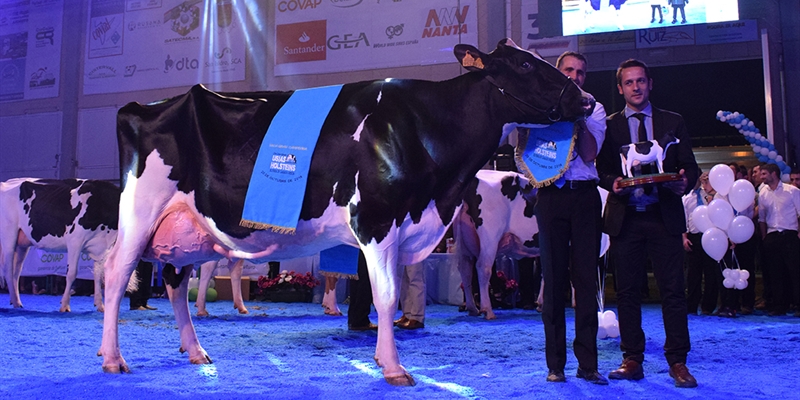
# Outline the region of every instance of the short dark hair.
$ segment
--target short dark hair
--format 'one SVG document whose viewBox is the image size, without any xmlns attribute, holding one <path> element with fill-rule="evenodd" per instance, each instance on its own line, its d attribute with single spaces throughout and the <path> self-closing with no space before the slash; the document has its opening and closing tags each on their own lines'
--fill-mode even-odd
<svg viewBox="0 0 800 400">
<path fill-rule="evenodd" d="M 780 177 L 781 173 L 780 169 L 776 164 L 772 164 L 768 163 L 761 166 L 760 169 L 768 171 L 768 173 L 773 173 Z"/>
<path fill-rule="evenodd" d="M 627 68 L 638 67 L 643 68 L 645 75 L 648 79 L 651 79 L 650 72 L 648 66 L 642 61 L 635 59 L 629 59 L 622 62 L 619 66 L 616 73 L 617 84 L 621 86 L 621 78 L 622 70 Z"/>
<path fill-rule="evenodd" d="M 790 174 L 800 174 L 800 167 L 796 167 L 791 169 Z"/>
<path fill-rule="evenodd" d="M 555 64 L 556 68 L 559 68 L 561 64 L 563 59 L 567 57 L 573 57 L 578 59 L 584 63 L 587 67 L 588 69 L 588 62 L 584 55 L 578 52 L 570 51 L 566 51 L 559 56 Z"/>
</svg>

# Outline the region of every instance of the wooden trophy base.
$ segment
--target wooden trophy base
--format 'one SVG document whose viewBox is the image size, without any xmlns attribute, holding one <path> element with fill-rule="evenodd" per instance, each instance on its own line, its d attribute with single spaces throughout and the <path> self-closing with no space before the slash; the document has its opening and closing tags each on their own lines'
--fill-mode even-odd
<svg viewBox="0 0 800 400">
<path fill-rule="evenodd" d="M 665 173 L 663 174 L 652 174 L 629 178 L 622 179 L 618 185 L 621 188 L 646 185 L 648 184 L 672 182 L 682 180 L 683 178 L 680 174 L 674 173 Z"/>
</svg>

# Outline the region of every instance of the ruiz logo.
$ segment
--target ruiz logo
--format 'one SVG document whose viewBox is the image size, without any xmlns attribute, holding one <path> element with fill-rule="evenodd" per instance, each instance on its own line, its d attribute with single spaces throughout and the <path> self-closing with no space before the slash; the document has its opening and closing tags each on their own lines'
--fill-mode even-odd
<svg viewBox="0 0 800 400">
<path fill-rule="evenodd" d="M 386 35 L 387 35 L 388 39 L 392 39 L 396 36 L 400 36 L 403 32 L 404 24 L 398 24 L 400 25 L 391 26 L 387 27 L 385 31 Z"/>
<path fill-rule="evenodd" d="M 358 47 L 359 43 L 363 41 L 367 47 L 371 47 L 365 33 L 361 32 L 355 39 L 353 34 L 346 34 L 340 37 L 339 35 L 334 35 L 329 38 L 327 42 L 327 47 L 332 50 L 338 50 L 342 48 L 349 49 Z"/>
</svg>

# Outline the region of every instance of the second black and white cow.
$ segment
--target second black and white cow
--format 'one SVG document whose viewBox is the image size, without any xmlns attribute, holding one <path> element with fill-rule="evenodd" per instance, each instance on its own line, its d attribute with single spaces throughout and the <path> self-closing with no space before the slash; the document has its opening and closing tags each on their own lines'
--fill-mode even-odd
<svg viewBox="0 0 800 400">
<path fill-rule="evenodd" d="M 312 159 L 299 222 L 293 236 L 240 227 L 244 201 L 257 153 L 269 124 L 292 92 L 216 94 L 196 85 L 189 93 L 151 105 L 129 104 L 118 112 L 118 136 L 123 187 L 121 200 L 119 237 L 106 264 L 106 304 L 101 351 L 104 372 L 129 371 L 120 351 L 118 332 L 118 311 L 126 282 L 140 257 L 185 266 L 223 257 L 261 261 L 290 259 L 310 255 L 342 243 L 361 248 L 366 257 L 379 325 L 375 358 L 389 384 L 414 385 L 414 380 L 400 363 L 394 339 L 392 318 L 397 309 L 399 282 L 398 267 L 423 261 L 442 238 L 458 212 L 469 182 L 499 146 L 510 124 L 546 124 L 556 120 L 582 120 L 593 106 L 593 100 L 550 64 L 504 39 L 489 55 L 469 45 L 455 45 L 454 54 L 468 73 L 443 82 L 392 79 L 344 84 L 322 126 Z M 211 363 L 192 326 L 187 299 L 189 273 L 184 275 L 178 286 L 167 286 L 180 332 L 181 349 L 187 350 L 191 363 Z"/>
<path fill-rule="evenodd" d="M 539 256 L 539 249 L 534 240 L 534 236 L 539 230 L 534 212 L 535 198 L 535 190 L 526 177 L 515 172 L 482 170 L 477 173 L 465 197 L 463 206 L 453 226 L 458 264 L 465 296 L 466 308 L 470 315 L 484 314 L 486 319 L 495 319 L 488 290 L 492 266 L 498 256 L 507 256 L 513 259 Z M 480 310 L 477 309 L 472 293 L 472 281 L 473 268 L 477 274 L 480 297 Z"/>
<path fill-rule="evenodd" d="M 15 307 L 22 307 L 18 287 L 23 263 L 31 246 L 50 251 L 67 253 L 68 264 L 66 289 L 61 301 L 60 312 L 70 312 L 70 289 L 77 275 L 79 257 L 83 251 L 95 261 L 94 284 L 94 304 L 99 311 L 103 311 L 101 283 L 102 270 L 101 263 L 117 237 L 118 210 L 120 188 L 108 182 L 92 180 L 70 179 L 62 180 L 19 178 L 0 183 L 0 243 L 1 265 L 9 290 L 10 302 Z"/>
</svg>

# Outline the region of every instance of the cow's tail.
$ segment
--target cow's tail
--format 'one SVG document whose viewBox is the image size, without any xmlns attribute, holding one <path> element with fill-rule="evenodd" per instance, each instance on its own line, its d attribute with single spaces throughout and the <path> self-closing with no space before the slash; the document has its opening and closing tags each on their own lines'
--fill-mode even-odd
<svg viewBox="0 0 800 400">
<path fill-rule="evenodd" d="M 676 137 L 675 141 L 668 142 L 664 148 L 663 150 L 662 157 L 662 161 L 667 158 L 666 157 L 667 151 L 670 147 L 671 146 L 680 142 Z"/>
<path fill-rule="evenodd" d="M 94 266 L 94 277 L 104 283 L 104 279 L 105 277 L 104 273 L 105 269 L 104 267 L 110 253 L 110 247 L 104 254 L 101 260 L 95 261 Z M 138 290 L 139 279 L 138 278 L 138 274 L 136 270 L 134 270 L 126 288 L 126 292 L 132 293 Z"/>
</svg>

